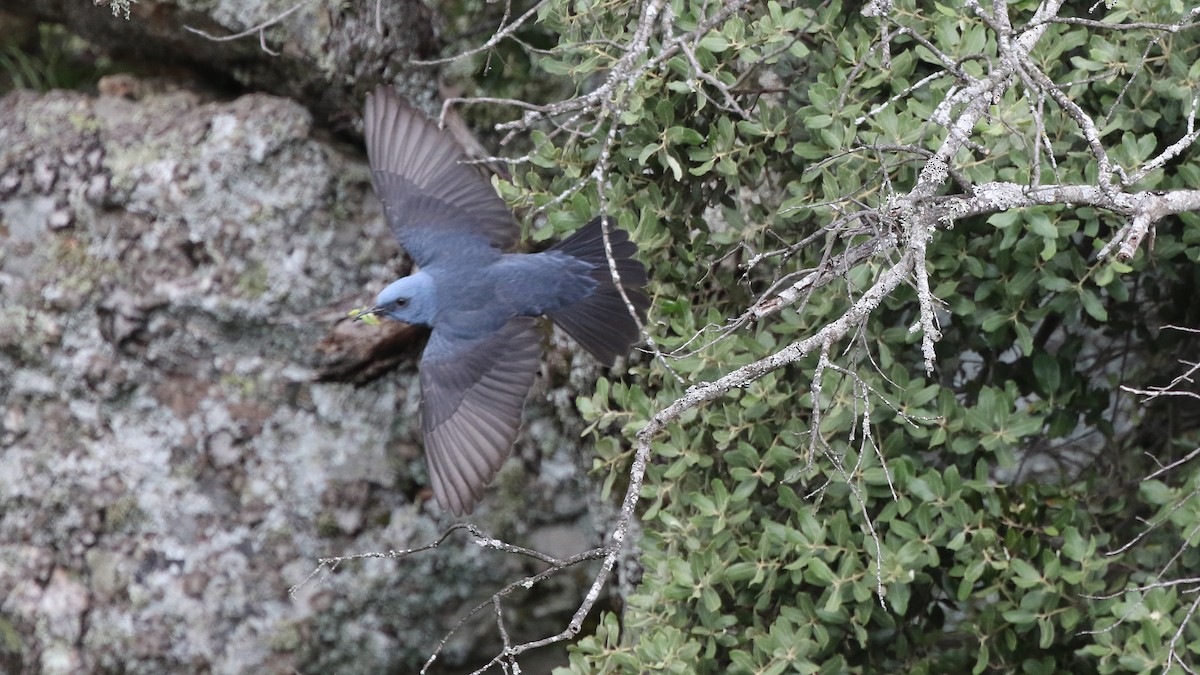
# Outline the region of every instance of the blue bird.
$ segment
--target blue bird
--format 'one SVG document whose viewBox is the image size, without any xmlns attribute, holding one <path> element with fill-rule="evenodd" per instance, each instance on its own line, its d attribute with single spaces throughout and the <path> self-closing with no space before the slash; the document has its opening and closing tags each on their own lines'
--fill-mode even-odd
<svg viewBox="0 0 1200 675">
<path fill-rule="evenodd" d="M 419 363 L 422 397 L 422 430 L 433 490 L 438 503 L 458 516 L 471 512 L 512 448 L 519 429 L 524 401 L 540 366 L 542 340 L 535 319 L 545 314 L 606 366 L 628 352 L 641 333 L 612 279 L 604 246 L 603 217 L 599 217 L 544 252 L 531 254 L 506 253 L 517 241 L 520 232 L 509 210 L 482 173 L 467 163 L 458 142 L 399 99 L 391 88 L 381 86 L 367 98 L 363 123 L 374 186 L 390 228 L 419 270 L 388 285 L 378 296 L 372 314 L 433 328 Z M 632 257 L 638 251 L 625 232 L 608 223 L 608 238 L 623 288 L 641 318 L 650 302 L 640 289 L 648 281 L 643 264 Z"/>
</svg>

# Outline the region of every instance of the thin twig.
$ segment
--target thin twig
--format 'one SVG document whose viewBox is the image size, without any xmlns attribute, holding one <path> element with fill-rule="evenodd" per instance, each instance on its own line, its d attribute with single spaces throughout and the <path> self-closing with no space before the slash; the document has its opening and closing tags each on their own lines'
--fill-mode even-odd
<svg viewBox="0 0 1200 675">
<path fill-rule="evenodd" d="M 265 29 L 279 23 L 304 6 L 305 2 L 298 2 L 294 5 L 280 14 L 257 25 L 235 34 L 224 36 L 215 36 L 192 26 L 185 25 L 183 29 L 215 42 L 227 42 L 245 37 L 259 31 L 261 49 L 275 57 L 279 53 L 271 50 L 265 44 Z"/>
</svg>

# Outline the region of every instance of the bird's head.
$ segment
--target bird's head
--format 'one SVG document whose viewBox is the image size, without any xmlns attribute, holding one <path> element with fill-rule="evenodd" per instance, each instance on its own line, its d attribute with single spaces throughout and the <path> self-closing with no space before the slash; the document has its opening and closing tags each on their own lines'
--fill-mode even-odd
<svg viewBox="0 0 1200 675">
<path fill-rule="evenodd" d="M 432 278 L 422 270 L 416 273 L 393 282 L 380 292 L 370 313 L 411 324 L 419 324 L 430 325 L 436 312 L 434 286 Z"/>
</svg>

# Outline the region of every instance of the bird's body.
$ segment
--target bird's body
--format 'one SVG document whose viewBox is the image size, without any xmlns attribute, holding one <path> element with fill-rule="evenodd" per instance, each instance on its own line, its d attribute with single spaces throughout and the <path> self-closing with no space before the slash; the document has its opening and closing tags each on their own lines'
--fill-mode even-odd
<svg viewBox="0 0 1200 675">
<path fill-rule="evenodd" d="M 446 308 L 435 312 L 427 324 L 435 329 L 442 328 L 468 338 L 495 331 L 509 318 L 519 316 L 534 317 L 550 313 L 580 300 L 597 285 L 588 275 L 589 267 L 572 258 L 553 251 L 531 254 L 501 254 L 493 248 L 494 255 L 438 261 L 420 270 L 431 279 L 436 308 Z"/>
<path fill-rule="evenodd" d="M 534 319 L 545 314 L 607 365 L 627 352 L 640 333 L 630 307 L 641 317 L 650 302 L 639 289 L 647 281 L 644 266 L 632 257 L 637 248 L 623 231 L 609 225 L 606 246 L 605 218 L 597 218 L 543 253 L 505 253 L 517 239 L 517 229 L 506 206 L 480 173 L 462 162 L 461 150 L 455 141 L 398 99 L 392 90 L 381 87 L 367 101 L 364 124 L 375 187 L 393 232 L 421 269 L 389 285 L 378 295 L 374 312 L 397 320 L 427 325 L 433 329 L 421 360 L 422 422 L 434 493 L 440 503 L 458 516 L 472 510 L 508 453 L 519 429 L 524 400 L 540 365 L 541 343 Z M 613 282 L 606 251 L 610 249 L 625 294 Z"/>
</svg>

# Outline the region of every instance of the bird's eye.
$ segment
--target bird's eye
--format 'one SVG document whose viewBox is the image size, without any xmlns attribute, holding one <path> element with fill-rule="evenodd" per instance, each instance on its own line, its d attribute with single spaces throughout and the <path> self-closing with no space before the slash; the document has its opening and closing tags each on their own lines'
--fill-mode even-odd
<svg viewBox="0 0 1200 675">
<path fill-rule="evenodd" d="M 408 303 L 408 298 L 400 298 L 395 301 L 395 306 L 399 308 L 405 307 Z"/>
</svg>

